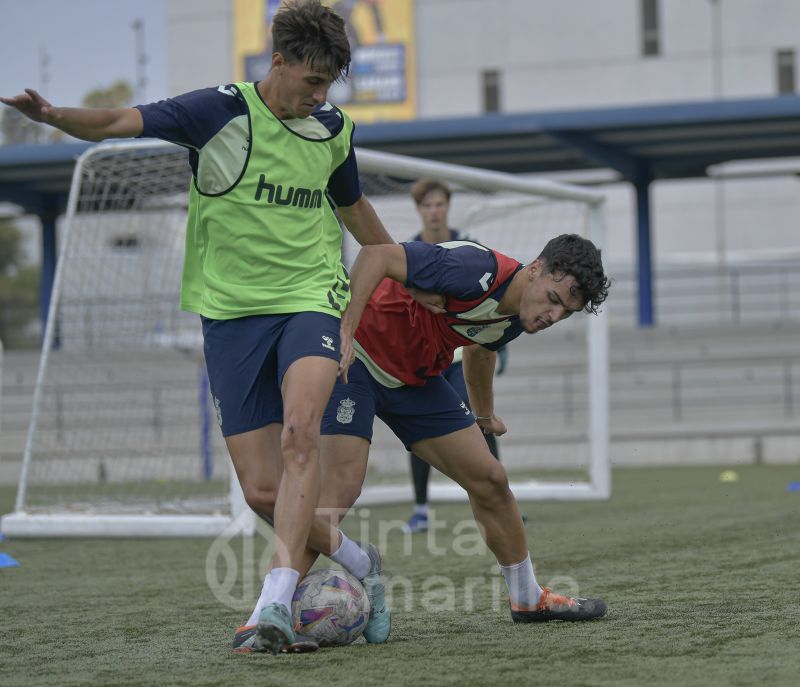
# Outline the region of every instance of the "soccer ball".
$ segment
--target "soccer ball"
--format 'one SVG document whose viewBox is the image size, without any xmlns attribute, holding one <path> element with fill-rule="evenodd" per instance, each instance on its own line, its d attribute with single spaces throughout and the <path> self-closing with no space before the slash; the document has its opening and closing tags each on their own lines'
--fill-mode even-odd
<svg viewBox="0 0 800 687">
<path fill-rule="evenodd" d="M 345 571 L 333 569 L 319 569 L 311 572 L 299 583 L 292 600 L 292 612 L 297 631 L 316 640 L 320 646 L 333 646 L 349 644 L 362 635 L 370 614 L 370 604 L 364 588 L 358 579 Z"/>
</svg>

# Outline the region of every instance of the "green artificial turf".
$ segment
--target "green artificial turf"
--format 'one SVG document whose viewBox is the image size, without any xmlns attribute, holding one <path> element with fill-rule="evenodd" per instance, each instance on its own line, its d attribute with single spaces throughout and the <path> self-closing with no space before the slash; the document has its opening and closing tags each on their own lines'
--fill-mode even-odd
<svg viewBox="0 0 800 687">
<path fill-rule="evenodd" d="M 386 645 L 358 644 L 297 656 L 234 655 L 229 650 L 234 628 L 246 618 L 260 586 L 263 539 L 213 543 L 208 540 L 0 540 L 0 550 L 20 561 L 20 568 L 0 568 L 0 685 L 379 685 L 771 685 L 796 685 L 800 676 L 800 492 L 787 492 L 787 483 L 800 480 L 800 467 L 737 467 L 738 482 L 719 482 L 720 468 L 616 469 L 610 502 L 522 504 L 529 518 L 527 528 L 540 583 L 552 582 L 557 590 L 604 596 L 610 608 L 607 618 L 589 623 L 515 626 L 509 621 L 502 584 L 490 553 L 479 550 L 466 506 L 438 506 L 436 516 L 446 524 L 431 541 L 426 534 L 403 536 L 396 526 L 408 516 L 408 507 L 373 508 L 350 515 L 345 528 L 352 535 L 384 540 L 394 611 L 394 628 Z M 0 488 L 0 513 L 12 509 L 13 489 Z"/>
</svg>

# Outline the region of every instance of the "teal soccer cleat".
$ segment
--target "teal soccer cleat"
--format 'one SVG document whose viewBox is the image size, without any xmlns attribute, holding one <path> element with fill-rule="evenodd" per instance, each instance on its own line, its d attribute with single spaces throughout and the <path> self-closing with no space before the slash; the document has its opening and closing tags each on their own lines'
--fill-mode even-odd
<svg viewBox="0 0 800 687">
<path fill-rule="evenodd" d="M 234 636 L 232 652 L 239 653 L 264 652 L 268 650 L 262 643 L 258 634 L 256 625 L 238 627 Z M 283 647 L 281 651 L 284 653 L 303 653 L 315 651 L 319 648 L 318 642 L 308 637 L 295 632 L 295 641 Z"/>
<path fill-rule="evenodd" d="M 385 604 L 385 587 L 382 576 L 381 555 L 377 548 L 372 544 L 362 544 L 358 544 L 369 556 L 371 564 L 369 572 L 362 581 L 370 603 L 370 616 L 364 631 L 364 637 L 368 643 L 382 643 L 387 641 L 391 628 L 391 611 Z"/>
<path fill-rule="evenodd" d="M 261 610 L 256 628 L 256 635 L 253 641 L 253 651 L 270 651 L 275 655 L 287 648 L 295 642 L 296 638 L 290 611 L 284 605 L 277 603 L 270 603 Z"/>
</svg>

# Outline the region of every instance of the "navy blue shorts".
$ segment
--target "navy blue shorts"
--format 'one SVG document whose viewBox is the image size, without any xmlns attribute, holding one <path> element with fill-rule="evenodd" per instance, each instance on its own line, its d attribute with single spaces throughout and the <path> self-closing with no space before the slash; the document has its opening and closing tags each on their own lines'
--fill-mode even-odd
<svg viewBox="0 0 800 687">
<path fill-rule="evenodd" d="M 374 417 L 378 416 L 403 443 L 407 450 L 415 441 L 446 435 L 470 426 L 475 422 L 473 415 L 453 388 L 442 376 L 431 377 L 423 387 L 404 386 L 397 388 L 388 388 L 375 381 L 361 361 L 356 359 L 348 371 L 349 384 L 337 380 L 322 421 L 321 434 L 326 435 L 349 435 L 363 437 L 371 441 Z"/>
<path fill-rule="evenodd" d="M 283 423 L 283 406 L 280 387 L 287 368 L 298 359 L 310 356 L 320 356 L 339 361 L 339 318 L 322 313 L 304 312 L 284 315 L 258 315 L 228 320 L 214 320 L 202 318 L 205 358 L 214 405 L 223 436 L 229 436 L 256 429 L 275 422 Z"/>
<path fill-rule="evenodd" d="M 460 361 L 452 364 L 443 371 L 442 375 L 453 388 L 462 400 L 469 406 L 469 399 L 463 372 L 463 365 Z"/>
</svg>

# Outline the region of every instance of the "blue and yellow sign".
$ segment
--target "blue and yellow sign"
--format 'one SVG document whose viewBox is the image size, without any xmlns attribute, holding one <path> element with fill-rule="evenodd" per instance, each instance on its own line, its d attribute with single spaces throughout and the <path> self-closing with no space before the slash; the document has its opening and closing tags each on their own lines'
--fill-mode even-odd
<svg viewBox="0 0 800 687">
<path fill-rule="evenodd" d="M 416 115 L 415 65 L 413 0 L 322 0 L 344 18 L 350 42 L 352 58 L 349 78 L 343 82 L 334 84 L 329 91 L 329 101 L 346 109 L 356 122 L 413 119 Z M 275 13 L 280 6 L 282 0 L 234 0 L 234 48 L 235 80 L 259 81 L 268 73 L 271 62 L 271 49 L 270 26 Z"/>
</svg>

